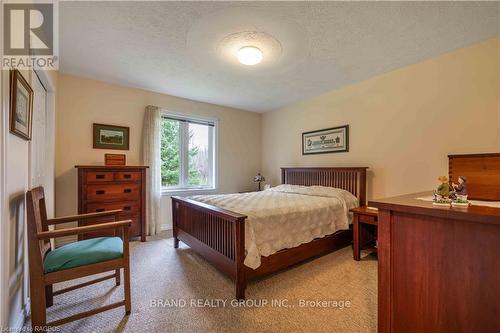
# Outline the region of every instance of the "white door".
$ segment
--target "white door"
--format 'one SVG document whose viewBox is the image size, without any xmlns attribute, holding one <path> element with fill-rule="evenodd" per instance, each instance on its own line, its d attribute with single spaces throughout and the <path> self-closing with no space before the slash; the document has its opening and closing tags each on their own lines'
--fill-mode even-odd
<svg viewBox="0 0 500 333">
<path fill-rule="evenodd" d="M 33 72 L 31 85 L 34 92 L 32 132 L 32 139 L 29 146 L 29 158 L 30 168 L 29 187 L 43 186 L 45 191 L 47 213 L 49 217 L 54 217 L 54 115 L 49 110 L 47 106 L 47 92 L 35 71 Z"/>
</svg>

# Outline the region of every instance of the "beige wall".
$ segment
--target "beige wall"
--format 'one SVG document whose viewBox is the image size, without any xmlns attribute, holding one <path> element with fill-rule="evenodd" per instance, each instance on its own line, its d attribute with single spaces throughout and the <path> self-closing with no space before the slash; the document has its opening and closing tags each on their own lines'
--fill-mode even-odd
<svg viewBox="0 0 500 333">
<path fill-rule="evenodd" d="M 56 145 L 56 211 L 59 216 L 77 213 L 77 178 L 74 166 L 80 164 L 103 164 L 105 152 L 123 153 L 121 151 L 111 151 L 92 148 L 92 123 L 100 123 L 130 126 L 130 151 L 123 151 L 127 156 L 127 165 L 140 164 L 142 131 L 144 111 L 147 105 L 156 105 L 174 112 L 184 113 L 216 118 L 219 120 L 218 138 L 219 144 L 219 192 L 232 192 L 250 189 L 253 185 L 252 179 L 260 167 L 261 148 L 260 115 L 253 113 L 136 89 L 106 83 L 73 76 L 60 74 L 59 79 L 60 88 L 58 100 Z M 168 212 L 169 200 L 167 196 L 162 199 L 162 216 L 166 224 L 170 223 L 170 217 Z"/>
<path fill-rule="evenodd" d="M 261 115 L 151 92 L 60 74 L 58 100 L 56 148 L 56 215 L 76 214 L 76 164 L 102 164 L 105 150 L 92 149 L 92 122 L 131 126 L 131 150 L 126 152 L 128 164 L 140 164 L 140 146 L 144 107 L 150 103 L 172 111 L 219 118 L 219 192 L 231 192 L 253 189 L 251 178 L 260 169 L 273 185 L 279 184 L 279 167 L 284 166 L 369 166 L 368 195 L 373 198 L 430 189 L 436 185 L 435 177 L 447 172 L 447 154 L 454 153 L 500 151 L 500 78 L 500 37 L 465 48 L 306 100 L 288 107 Z M 349 123 L 351 129 L 349 153 L 301 156 L 301 132 Z M 162 218 L 169 225 L 169 197 L 162 199 Z"/>
<path fill-rule="evenodd" d="M 500 152 L 500 106 L 499 102 L 500 86 L 500 38 L 496 38 L 366 80 L 362 82 L 306 100 L 288 107 L 264 114 L 262 121 L 262 170 L 273 185 L 279 183 L 279 167 L 284 166 L 369 166 L 368 198 L 389 196 L 435 188 L 437 175 L 447 174 L 447 153 Z M 350 124 L 350 152 L 344 153 L 301 156 L 301 132 L 336 126 Z"/>
</svg>

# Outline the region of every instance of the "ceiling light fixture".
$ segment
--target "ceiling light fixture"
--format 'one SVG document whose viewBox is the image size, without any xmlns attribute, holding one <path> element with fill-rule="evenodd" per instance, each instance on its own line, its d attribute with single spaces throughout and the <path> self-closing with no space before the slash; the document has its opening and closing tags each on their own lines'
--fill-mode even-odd
<svg viewBox="0 0 500 333">
<path fill-rule="evenodd" d="M 252 46 L 245 46 L 238 50 L 238 52 L 237 57 L 239 62 L 245 65 L 255 65 L 261 62 L 263 58 L 263 54 L 261 50 L 259 48 Z"/>
</svg>

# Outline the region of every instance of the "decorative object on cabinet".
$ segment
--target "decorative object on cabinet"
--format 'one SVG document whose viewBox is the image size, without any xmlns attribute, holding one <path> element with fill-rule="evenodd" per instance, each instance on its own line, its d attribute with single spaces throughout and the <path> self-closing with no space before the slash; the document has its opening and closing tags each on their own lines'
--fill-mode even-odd
<svg viewBox="0 0 500 333">
<path fill-rule="evenodd" d="M 467 188 L 467 178 L 464 176 L 459 176 L 458 179 L 458 184 L 452 183 L 453 193 L 456 195 L 468 195 Z"/>
<path fill-rule="evenodd" d="M 18 70 L 10 70 L 10 132 L 26 140 L 31 140 L 32 124 L 33 100 L 33 90 Z"/>
<path fill-rule="evenodd" d="M 33 331 L 55 331 L 47 328 L 61 325 L 119 307 L 124 306 L 126 314 L 130 314 L 131 310 L 129 247 L 128 235 L 131 221 L 127 219 L 118 222 L 119 210 L 48 219 L 45 204 L 44 190 L 41 186 L 26 192 L 28 243 L 28 250 L 30 285 L 31 318 Z M 116 286 L 120 286 L 120 271 L 123 267 L 124 279 L 124 300 L 46 323 L 46 308 L 53 306 L 53 296 L 64 293 L 110 279 L 115 279 Z M 109 237 L 92 239 L 76 242 L 51 250 L 50 239 L 60 237 L 104 230 L 116 231 L 122 237 Z M 49 226 L 80 220 L 93 219 L 104 216 L 115 218 L 110 222 L 78 227 L 66 228 L 49 231 Z M 112 273 L 80 284 L 53 291 L 54 284 L 110 271 Z"/>
<path fill-rule="evenodd" d="M 126 155 L 124 154 L 105 154 L 105 165 L 108 166 L 122 166 L 126 165 Z"/>
<path fill-rule="evenodd" d="M 459 176 L 458 179 L 458 184 L 454 183 L 452 183 L 452 191 L 450 194 L 450 199 L 452 199 L 452 204 L 451 202 L 452 207 L 463 208 L 467 208 L 469 205 L 467 187 L 467 178 L 464 176 Z"/>
<path fill-rule="evenodd" d="M 147 166 L 83 166 L 77 165 L 78 173 L 78 210 L 79 214 L 99 212 L 117 209 L 121 209 L 120 218 L 125 218 L 133 220 L 130 230 L 130 237 L 140 236 L 142 241 L 146 241 L 146 218 L 145 214 L 146 210 L 146 174 Z M 104 232 L 79 234 L 79 239 L 83 239 L 104 236 L 114 236 L 113 232 Z M 90 224 L 102 223 L 104 219 L 98 219 L 87 221 L 79 221 L 79 226 Z"/>
<path fill-rule="evenodd" d="M 260 192 L 261 190 L 261 183 L 265 181 L 265 177 L 259 173 L 254 177 L 254 182 L 257 182 L 258 184 L 258 188 Z"/>
<path fill-rule="evenodd" d="M 130 129 L 127 127 L 112 125 L 99 124 L 93 123 L 93 149 L 108 149 L 129 150 L 129 135 Z"/>
<path fill-rule="evenodd" d="M 342 126 L 325 129 L 306 132 L 302 133 L 302 155 L 329 153 L 348 152 L 349 150 L 349 125 Z"/>
<path fill-rule="evenodd" d="M 440 184 L 435 191 L 433 197 L 433 205 L 437 206 L 446 207 L 450 207 L 451 201 L 450 197 L 451 187 L 448 182 L 448 177 L 446 176 L 439 176 L 437 180 L 441 183 Z"/>
<path fill-rule="evenodd" d="M 437 194 L 445 198 L 448 198 L 451 190 L 451 187 L 448 182 L 448 177 L 446 176 L 441 176 L 437 178 L 440 183 L 436 191 Z"/>
</svg>

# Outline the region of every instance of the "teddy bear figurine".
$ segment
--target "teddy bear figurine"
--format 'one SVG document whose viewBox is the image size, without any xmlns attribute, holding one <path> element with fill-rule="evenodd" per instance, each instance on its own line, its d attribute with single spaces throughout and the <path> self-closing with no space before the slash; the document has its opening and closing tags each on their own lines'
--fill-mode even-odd
<svg viewBox="0 0 500 333">
<path fill-rule="evenodd" d="M 448 177 L 446 176 L 440 176 L 439 178 L 438 176 L 438 180 L 441 184 L 438 187 L 435 193 L 443 198 L 449 198 L 450 193 L 452 189 L 448 182 Z"/>
</svg>

